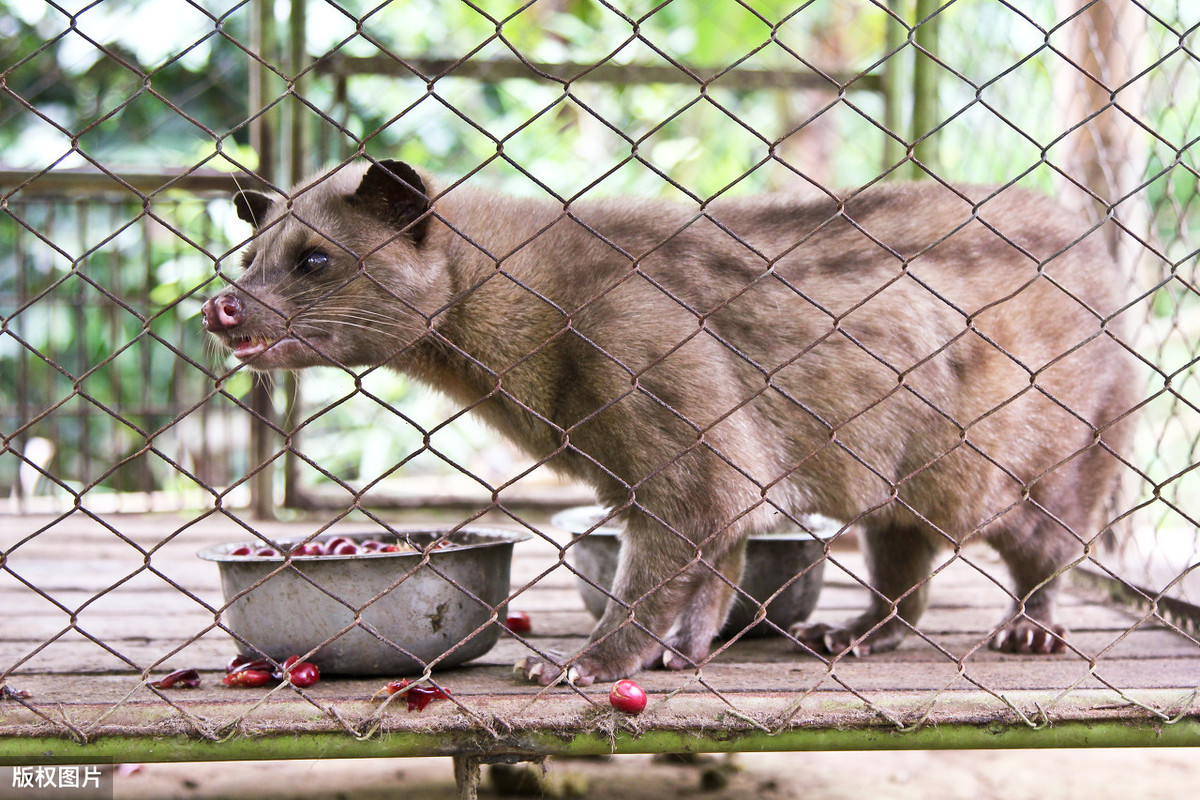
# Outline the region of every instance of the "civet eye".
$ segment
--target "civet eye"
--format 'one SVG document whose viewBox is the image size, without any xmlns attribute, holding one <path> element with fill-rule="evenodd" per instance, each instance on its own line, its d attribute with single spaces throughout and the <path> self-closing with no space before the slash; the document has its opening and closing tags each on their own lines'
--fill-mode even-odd
<svg viewBox="0 0 1200 800">
<path fill-rule="evenodd" d="M 298 265 L 304 272 L 317 272 L 327 267 L 330 261 L 329 255 L 320 250 L 313 250 L 302 256 Z"/>
</svg>

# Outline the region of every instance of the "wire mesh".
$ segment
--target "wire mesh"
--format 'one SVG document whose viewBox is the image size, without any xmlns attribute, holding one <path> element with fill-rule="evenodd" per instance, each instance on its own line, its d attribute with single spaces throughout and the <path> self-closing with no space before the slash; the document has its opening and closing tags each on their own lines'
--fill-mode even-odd
<svg viewBox="0 0 1200 800">
<path fill-rule="evenodd" d="M 398 731 L 465 732 L 498 741 L 522 731 L 590 730 L 604 694 L 582 685 L 539 687 L 557 664 L 584 666 L 631 643 L 677 669 L 638 676 L 654 692 L 646 727 L 706 731 L 716 708 L 723 731 L 778 733 L 809 726 L 918 730 L 937 723 L 1000 720 L 1034 728 L 1118 708 L 1162 724 L 1194 716 L 1197 583 L 1197 329 L 1194 11 L 1135 3 L 729 3 L 714 11 L 686 3 L 292 3 L 286 21 L 267 3 L 5 4 L 1 115 L 4 161 L 0 267 L 0 490 L 12 498 L 0 565 L 0 597 L 28 623 L 0 637 L 0 678 L 14 733 L 96 742 L 111 733 L 181 732 L 210 741 L 269 731 L 319 730 L 360 740 Z M 963 309 L 968 287 L 922 274 L 921 257 L 952 249 L 961 229 L 988 230 L 992 249 L 958 254 L 958 264 L 1021 250 L 1064 318 L 1085 313 L 1090 328 L 1049 354 L 1007 348 L 984 307 Z M 1038 619 L 1039 587 L 1061 571 L 1015 578 L 981 541 L 990 525 L 1025 514 L 1053 518 L 1071 548 L 1057 567 L 1078 567 L 1060 629 Z M 414 662 L 410 677 L 445 691 L 443 714 L 401 715 L 409 685 L 378 706 L 382 673 L 299 686 L 278 677 L 291 654 L 339 672 L 329 655 L 354 633 Z M 355 196 L 367 162 L 398 170 L 391 158 L 420 167 L 418 210 L 380 240 L 319 212 L 322 194 Z M 390 283 L 367 266 L 427 236 L 489 269 L 432 307 L 408 284 Z M 972 398 L 947 396 L 921 372 L 942 357 L 969 368 L 958 348 L 969 330 L 990 346 L 981 354 L 1026 383 L 962 422 Z M 264 352 L 285 332 L 327 362 L 292 383 L 274 384 L 274 410 L 253 402 L 251 372 L 214 343 L 202 325 Z M 350 360 L 311 327 L 314 308 L 374 349 L 374 364 L 432 353 L 464 363 L 464 385 L 438 400 L 411 377 Z M 959 505 L 952 485 L 928 503 L 909 490 L 954 458 L 1006 477 L 1008 491 L 965 529 L 947 527 L 942 509 Z M 476 525 L 520 532 L 509 585 L 495 598 L 449 568 L 458 543 Z M 959 209 L 916 246 L 874 226 L 872 196 L 894 212 L 910 201 L 887 186 L 910 177 L 941 188 Z M 743 459 L 745 443 L 763 438 L 743 416 L 781 398 L 818 444 L 769 474 Z M 971 439 L 992 424 L 1021 439 L 1020 404 L 1088 442 L 1029 468 Z M 1073 362 L 1079 385 L 1102 386 L 1080 359 L 1103 345 L 1137 362 L 1137 387 L 1099 423 L 1054 366 Z M 1013 188 L 1048 194 L 1092 221 L 1046 252 L 1002 212 Z M 880 586 L 860 548 L 901 561 L 872 522 L 896 513 L 941 546 L 922 574 Z M 428 579 L 441 590 L 417 621 L 464 626 L 444 652 L 425 656 L 375 612 Z M 890 402 L 939 421 L 921 430 L 942 442 L 913 463 L 887 463 L 892 437 L 864 448 L 859 429 L 890 413 Z M 1038 489 L 1099 451 L 1094 470 L 1056 490 L 1086 493 L 1110 471 L 1129 484 L 1098 521 L 1056 518 L 1059 498 Z M 830 338 L 847 347 L 863 385 L 891 383 L 838 420 L 823 400 L 858 390 L 846 375 L 815 373 L 803 393 L 789 376 Z M 632 595 L 587 558 L 607 527 L 618 526 L 657 560 Z M 746 332 L 782 302 L 829 331 L 783 356 Z M 880 613 L 851 632 L 791 625 L 767 612 L 799 591 L 821 593 L 815 620 L 872 604 Z M 806 235 L 780 234 L 776 218 L 749 230 L 735 204 L 769 190 L 808 200 Z M 839 272 L 792 283 L 786 265 L 837 223 L 853 238 Z M 1120 300 L 1106 307 L 1056 267 L 1084 250 L 1119 263 Z M 571 341 L 572 362 L 608 376 L 575 383 L 608 391 L 583 400 L 527 390 Z M 286 630 L 316 606 L 336 622 L 317 637 L 270 647 L 240 629 L 239 612 Z M 855 324 L 893 292 L 913 291 L 930 324 L 881 331 Z M 358 265 L 297 304 L 278 290 L 314 256 Z M 483 299 L 513 315 L 482 344 L 449 334 L 451 318 Z M 653 424 L 619 449 L 590 446 L 594 422 L 631 405 Z M 288 552 L 348 532 L 415 552 L 337 558 Z M 707 294 L 662 267 L 680 255 L 745 273 Z M 284 198 L 283 216 L 241 220 L 229 192 L 252 182 Z M 218 687 L 232 652 L 266 660 L 267 686 L 243 692 Z M 530 252 L 557 271 L 582 263 L 617 265 L 614 279 L 564 288 L 530 265 Z M 746 610 L 756 627 L 688 640 L 724 601 Z M 283 521 L 255 519 L 246 506 L 257 476 L 273 487 Z M 153 683 L 175 666 L 199 667 L 207 687 L 194 695 Z M 600 500 L 609 507 L 579 527 L 549 521 L 550 511 Z M 393 320 L 344 298 L 385 301 L 425 337 L 399 341 Z M 834 457 L 854 488 L 795 483 Z M 1039 656 L 990 651 L 1011 622 Z M 734 538 L 782 526 L 789 534 L 751 542 L 744 579 Z M 607 606 L 595 643 L 579 589 Z M 799 565 L 759 551 L 778 543 L 808 546 Z M 701 471 L 713 477 L 707 491 L 661 500 Z M 893 269 L 882 283 L 858 278 L 854 257 Z M 284 278 L 253 267 L 288 246 Z M 381 587 L 361 596 L 362 569 L 389 570 Z M 657 615 L 689 593 L 681 629 Z M 497 642 L 461 669 L 453 657 L 487 639 Z M 730 390 L 729 370 L 759 382 L 743 395 Z M 763 591 L 747 585 L 774 565 L 783 575 Z M 922 345 L 948 317 L 961 333 Z M 674 337 L 635 347 L 647 324 Z M 222 573 L 193 554 L 218 546 Z M 269 321 L 243 336 L 247 308 Z M 226 569 L 258 570 L 236 589 Z M 1020 322 L 1034 339 L 1056 321 Z M 533 684 L 507 674 L 523 658 Z M 275 554 L 233 556 L 234 543 Z M 476 420 L 487 416 L 524 451 Z M 1127 450 L 1115 432 L 1137 421 Z M 507 615 L 528 609 L 533 631 Z M 348 575 L 314 577 L 326 562 Z M 704 228 L 705 254 L 686 243 Z M 836 521 L 806 514 L 836 507 Z"/>
</svg>

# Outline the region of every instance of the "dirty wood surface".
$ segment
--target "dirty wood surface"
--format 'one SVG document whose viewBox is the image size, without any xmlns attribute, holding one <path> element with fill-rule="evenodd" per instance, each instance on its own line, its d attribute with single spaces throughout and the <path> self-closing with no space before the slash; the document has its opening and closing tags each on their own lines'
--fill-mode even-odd
<svg viewBox="0 0 1200 800">
<path fill-rule="evenodd" d="M 203 546 L 250 539 L 249 526 L 271 540 L 304 537 L 323 525 L 322 521 L 255 523 L 224 513 L 94 516 L 80 510 L 64 516 L 0 516 L 0 547 L 6 555 L 0 574 L 0 678 L 10 691 L 30 693 L 0 701 L 0 757 L 23 740 L 80 743 L 176 741 L 161 758 L 216 757 L 221 743 L 289 737 L 296 747 L 420 754 L 662 749 L 732 747 L 740 735 L 757 748 L 785 745 L 796 731 L 952 732 L 967 727 L 1032 730 L 1074 723 L 1143 722 L 1165 726 L 1199 716 L 1200 647 L 1195 638 L 1156 615 L 1069 591 L 1062 598 L 1061 619 L 1071 630 L 1066 654 L 1036 657 L 994 653 L 984 644 L 1009 605 L 1004 570 L 986 547 L 945 555 L 946 566 L 933 578 L 932 605 L 915 633 L 894 653 L 828 660 L 804 653 L 782 635 L 715 643 L 715 655 L 697 671 L 642 673 L 637 679 L 650 695 L 649 708 L 637 718 L 616 713 L 607 704 L 608 686 L 539 688 L 518 680 L 511 667 L 531 649 L 571 652 L 583 644 L 592 622 L 553 542 L 569 538 L 542 519 L 529 518 L 550 540 L 535 537 L 515 547 L 512 609 L 529 613 L 534 630 L 520 636 L 505 631 L 493 650 L 464 667 L 434 671 L 429 678 L 452 697 L 411 713 L 399 696 L 386 703 L 374 696 L 389 678 L 327 677 L 308 689 L 274 684 L 259 689 L 230 689 L 219 683 L 236 644 L 218 625 L 223 600 L 216 565 L 195 557 Z M 855 549 L 838 547 L 825 568 L 825 586 L 814 619 L 840 621 L 866 605 L 862 561 Z M 203 678 L 199 689 L 157 690 L 146 684 L 177 668 L 198 668 Z M 360 519 L 342 521 L 334 530 L 360 533 L 373 527 Z M 399 527 L 426 522 L 413 516 L 392 521 Z M 149 746 L 139 754 L 144 761 L 158 757 Z"/>
</svg>

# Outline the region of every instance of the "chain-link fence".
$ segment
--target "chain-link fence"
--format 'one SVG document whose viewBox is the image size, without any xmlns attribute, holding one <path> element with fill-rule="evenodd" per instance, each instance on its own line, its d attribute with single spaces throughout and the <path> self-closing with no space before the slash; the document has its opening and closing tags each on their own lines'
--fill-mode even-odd
<svg viewBox="0 0 1200 800">
<path fill-rule="evenodd" d="M 0 490 L 11 497 L 0 589 L 9 616 L 30 622 L 2 638 L 5 734 L 84 741 L 178 733 L 212 743 L 247 730 L 278 755 L 282 731 L 391 742 L 389 752 L 554 752 L 550 737 L 596 730 L 614 747 L 633 718 L 596 717 L 597 686 L 663 660 L 675 671 L 641 673 L 656 700 L 633 732 L 665 736 L 645 749 L 685 749 L 735 733 L 800 747 L 805 729 L 878 730 L 969 732 L 998 719 L 1029 727 L 1130 716 L 1186 731 L 1195 713 L 1197 517 L 1197 224 L 1195 11 L 1182 4 L 1115 2 L 589 3 L 159 3 L 104 2 L 78 5 L 3 3 Z M 194 666 L 210 685 L 235 648 L 276 673 L 295 654 L 333 673 L 410 674 L 449 692 L 448 712 L 413 718 L 368 704 L 377 678 L 186 693 L 147 684 L 174 666 Z M 349 531 L 355 555 L 290 552 Z M 1064 610 L 1051 620 L 1048 587 L 1073 566 Z M 248 367 L 316 366 L 296 377 L 257 377 Z M 873 609 L 848 628 L 803 623 L 862 610 Z M 578 686 L 543 689 L 562 664 L 575 667 Z M 620 571 L 610 527 L 627 526 Z M 607 512 L 554 510 L 601 501 Z"/>
</svg>

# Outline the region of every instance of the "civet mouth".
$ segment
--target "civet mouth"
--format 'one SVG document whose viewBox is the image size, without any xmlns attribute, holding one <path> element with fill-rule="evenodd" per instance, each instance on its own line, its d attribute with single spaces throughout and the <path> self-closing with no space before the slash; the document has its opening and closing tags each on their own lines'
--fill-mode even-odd
<svg viewBox="0 0 1200 800">
<path fill-rule="evenodd" d="M 244 361 L 254 357 L 266 351 L 277 342 L 263 337 L 232 337 L 229 342 L 235 357 Z"/>
</svg>

